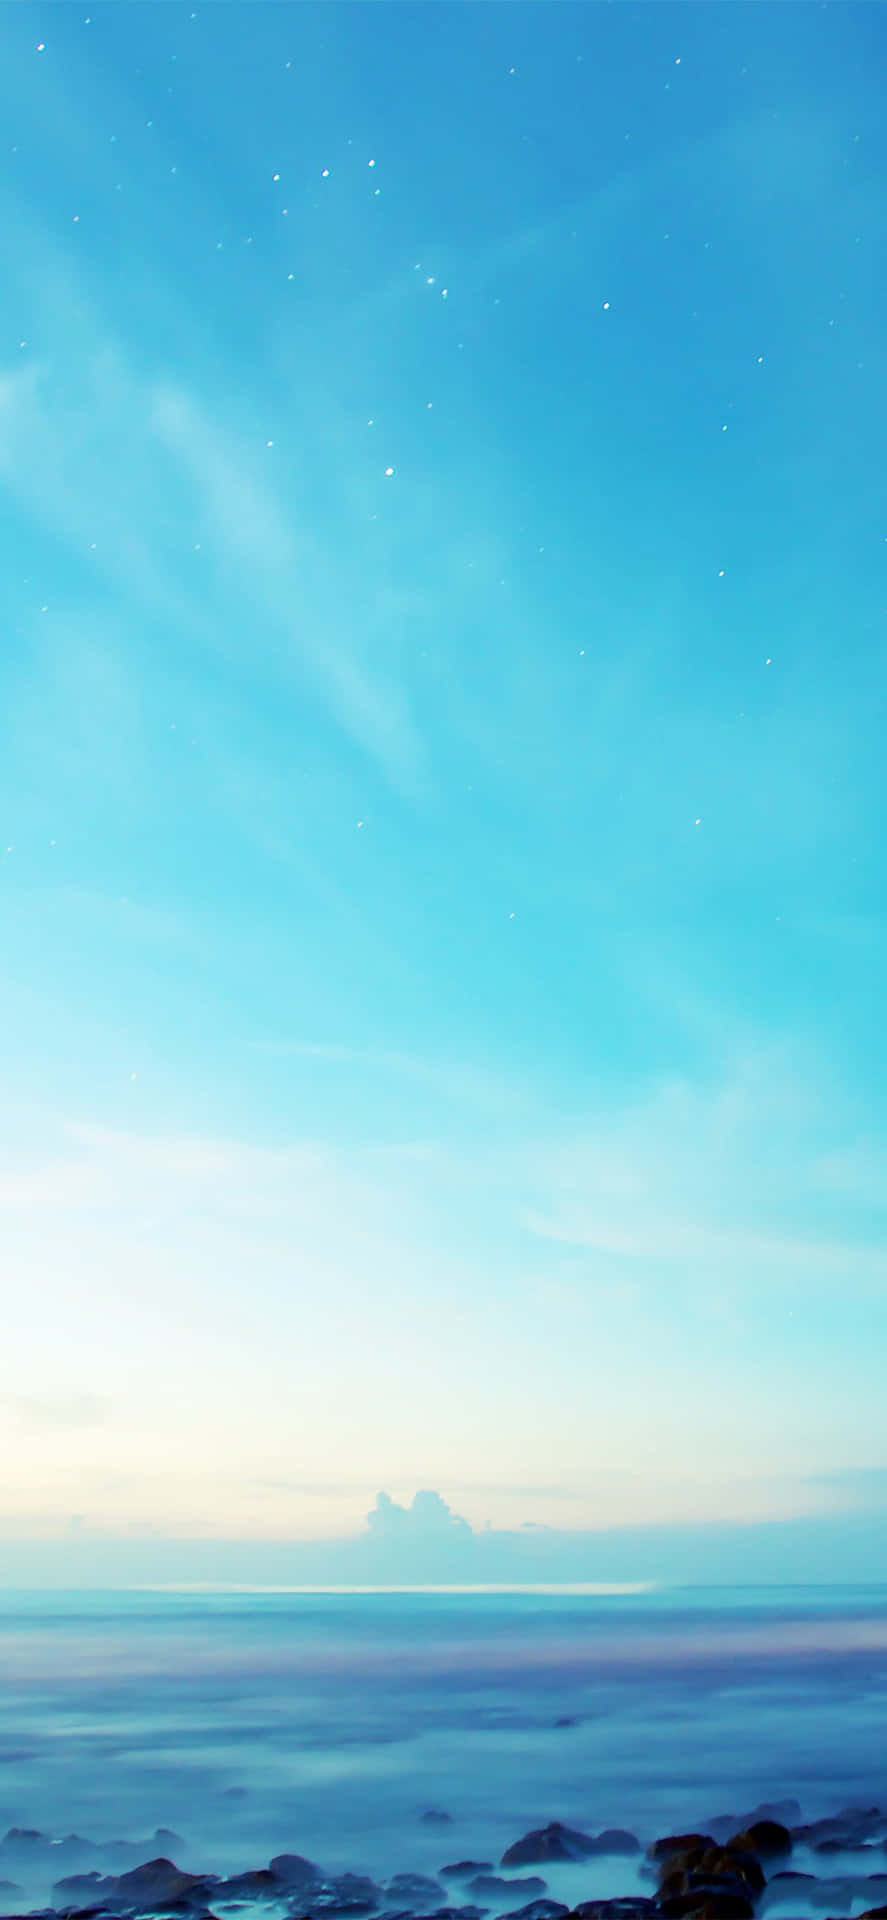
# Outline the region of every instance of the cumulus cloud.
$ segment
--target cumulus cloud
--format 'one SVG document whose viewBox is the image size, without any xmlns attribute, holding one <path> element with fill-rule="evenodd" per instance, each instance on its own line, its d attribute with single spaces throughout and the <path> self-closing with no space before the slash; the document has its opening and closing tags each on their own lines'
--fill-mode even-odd
<svg viewBox="0 0 887 1920">
<path fill-rule="evenodd" d="M 456 1538 L 465 1540 L 473 1537 L 473 1530 L 465 1519 L 454 1513 L 438 1491 L 423 1490 L 416 1493 L 409 1508 L 398 1504 L 385 1491 L 378 1494 L 375 1508 L 367 1515 L 368 1527 L 375 1538 L 396 1538 L 415 1537 L 452 1540 Z"/>
</svg>

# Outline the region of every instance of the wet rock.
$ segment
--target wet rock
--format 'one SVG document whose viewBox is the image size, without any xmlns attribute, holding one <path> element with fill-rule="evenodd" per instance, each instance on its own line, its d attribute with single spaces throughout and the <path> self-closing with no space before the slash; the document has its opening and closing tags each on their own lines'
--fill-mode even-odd
<svg viewBox="0 0 887 1920">
<path fill-rule="evenodd" d="M 859 1916 L 859 1920 L 887 1920 L 887 1905 L 868 1909 L 868 1910 Z"/>
<path fill-rule="evenodd" d="M 837 1854 L 851 1852 L 855 1854 L 866 1853 L 874 1853 L 879 1850 L 872 1841 L 866 1840 L 853 1841 L 845 1839 L 826 1839 L 815 1843 L 812 1850 L 821 1855 Z"/>
<path fill-rule="evenodd" d="M 441 1878 L 467 1879 L 476 1874 L 492 1871 L 492 1862 L 464 1860 L 449 1864 L 439 1869 Z"/>
<path fill-rule="evenodd" d="M 506 1850 L 502 1857 L 501 1866 L 537 1864 L 554 1861 L 580 1861 L 590 1857 L 595 1847 L 591 1837 L 557 1822 L 551 1822 L 545 1828 L 531 1831 Z"/>
<path fill-rule="evenodd" d="M 569 1908 L 565 1904 L 549 1899 L 538 1899 L 502 1916 L 502 1920 L 564 1920 L 569 1913 Z"/>
<path fill-rule="evenodd" d="M 628 1857 L 641 1853 L 641 1844 L 637 1837 L 628 1830 L 616 1829 L 606 1829 L 592 1839 L 590 1843 L 591 1850 L 587 1857 L 620 1856 Z"/>
<path fill-rule="evenodd" d="M 686 1916 L 694 1915 L 697 1920 L 754 1920 L 754 1905 L 748 1893 L 732 1888 L 727 1890 L 716 1882 L 708 1887 L 700 1886 L 681 1894 L 660 1898 L 659 1911 L 668 1920 L 686 1920 Z"/>
<path fill-rule="evenodd" d="M 183 1872 L 168 1858 L 160 1856 L 117 1876 L 114 1888 L 116 1901 L 136 1912 L 145 1911 L 154 1906 L 177 1903 L 199 1891 L 204 1894 L 210 1882 L 208 1877 Z"/>
<path fill-rule="evenodd" d="M 269 1869 L 279 1883 L 286 1888 L 298 1888 L 324 1881 L 323 1871 L 304 1857 L 294 1853 L 283 1853 L 273 1857 L 269 1864 Z"/>
<path fill-rule="evenodd" d="M 648 1858 L 652 1861 L 660 1861 L 672 1855 L 683 1854 L 695 1849 L 703 1850 L 711 1847 L 715 1844 L 712 1835 L 692 1832 L 665 1836 L 654 1841 L 648 1850 Z"/>
<path fill-rule="evenodd" d="M 414 1920 L 483 1920 L 489 1909 L 469 1904 L 461 1907 L 443 1907 L 435 1909 L 432 1913 L 416 1916 Z"/>
<path fill-rule="evenodd" d="M 577 1905 L 573 1912 L 581 1920 L 647 1920 L 657 1911 L 655 1902 L 651 1899 L 640 1896 L 627 1896 L 622 1898 L 586 1901 Z"/>
<path fill-rule="evenodd" d="M 366 1876 L 345 1873 L 332 1879 L 322 1881 L 316 1891 L 311 1889 L 308 1902 L 312 1916 L 320 1913 L 342 1916 L 356 1916 L 370 1913 L 380 1905 L 380 1890 L 373 1881 Z"/>
<path fill-rule="evenodd" d="M 793 1846 L 792 1834 L 786 1826 L 774 1820 L 757 1820 L 732 1837 L 728 1845 L 734 1848 L 747 1847 L 760 1859 L 785 1858 L 791 1854 Z"/>
<path fill-rule="evenodd" d="M 82 1897 L 86 1899 L 107 1886 L 107 1878 L 95 1870 L 90 1872 L 67 1876 L 54 1883 L 52 1890 L 54 1895 L 60 1895 L 65 1899 Z"/>
<path fill-rule="evenodd" d="M 546 1893 L 547 1889 L 545 1880 L 539 1876 L 528 1876 L 511 1879 L 505 1879 L 494 1874 L 481 1874 L 472 1879 L 469 1884 L 469 1891 L 481 1898 L 497 1899 L 501 1895 L 517 1895 L 521 1893 L 537 1895 Z"/>
<path fill-rule="evenodd" d="M 385 1883 L 382 1890 L 387 1898 L 393 1898 L 415 1906 L 439 1898 L 443 1891 L 438 1881 L 430 1877 L 416 1873 L 402 1872 L 395 1875 Z"/>
<path fill-rule="evenodd" d="M 165 1857 L 159 1857 L 118 1876 L 104 1876 L 96 1872 L 68 1876 L 54 1884 L 53 1893 L 67 1901 L 72 1899 L 81 1904 L 88 1900 L 110 1911 L 138 1914 L 162 1909 L 166 1911 L 186 1911 L 203 1904 L 208 1893 L 218 1888 L 216 1876 L 186 1874 Z"/>
<path fill-rule="evenodd" d="M 270 1868 L 242 1872 L 221 1881 L 216 1890 L 216 1898 L 220 1900 L 252 1900 L 266 1898 L 280 1899 L 282 1888 L 281 1882 Z"/>
<path fill-rule="evenodd" d="M 887 1829 L 887 1815 L 877 1807 L 860 1808 L 851 1806 L 840 1810 L 838 1814 L 810 1823 L 792 1828 L 792 1835 L 795 1842 L 815 1847 L 819 1842 L 827 1840 L 844 1841 L 854 1843 L 883 1835 Z"/>
</svg>

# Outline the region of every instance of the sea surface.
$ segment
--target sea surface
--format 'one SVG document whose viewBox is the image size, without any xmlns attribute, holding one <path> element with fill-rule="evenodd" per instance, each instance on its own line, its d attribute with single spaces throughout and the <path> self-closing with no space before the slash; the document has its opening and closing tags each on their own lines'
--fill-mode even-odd
<svg viewBox="0 0 887 1920">
<path fill-rule="evenodd" d="M 462 1856 L 494 1861 L 524 1831 L 556 1817 L 590 1831 L 618 1824 L 644 1839 L 792 1795 L 810 1820 L 850 1803 L 887 1805 L 887 1586 L 622 1592 L 172 1592 L 0 1594 L 0 1823 L 106 1840 L 149 1840 L 158 1826 L 176 1830 L 178 1865 L 220 1872 L 264 1864 L 278 1850 L 304 1853 L 330 1871 L 431 1871 Z M 633 1861 L 616 1859 L 545 1871 L 552 1896 L 570 1900 L 650 1889 Z M 421 1816 L 431 1809 L 450 1815 L 450 1825 L 428 1826 Z"/>
</svg>

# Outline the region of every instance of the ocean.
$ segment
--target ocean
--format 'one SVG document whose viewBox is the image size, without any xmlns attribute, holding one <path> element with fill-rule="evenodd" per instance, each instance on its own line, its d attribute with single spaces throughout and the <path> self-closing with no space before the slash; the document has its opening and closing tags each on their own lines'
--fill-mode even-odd
<svg viewBox="0 0 887 1920">
<path fill-rule="evenodd" d="M 262 1865 L 279 1850 L 303 1853 L 333 1872 L 431 1872 L 462 1856 L 493 1861 L 527 1829 L 557 1818 L 582 1828 L 629 1827 L 643 1840 L 790 1795 L 810 1820 L 850 1804 L 887 1803 L 887 1587 L 621 1591 L 617 1592 L 99 1592 L 0 1593 L 0 1821 L 4 1824 L 141 1844 L 150 1858 L 156 1827 L 175 1830 L 177 1865 L 220 1872 Z M 650 1889 L 633 1860 L 605 1859 L 544 1870 L 552 1896 L 569 1901 Z M 423 1821 L 428 1811 L 450 1816 L 446 1825 Z M 28 1896 L 45 1900 L 49 1889 L 34 1883 Z"/>
</svg>

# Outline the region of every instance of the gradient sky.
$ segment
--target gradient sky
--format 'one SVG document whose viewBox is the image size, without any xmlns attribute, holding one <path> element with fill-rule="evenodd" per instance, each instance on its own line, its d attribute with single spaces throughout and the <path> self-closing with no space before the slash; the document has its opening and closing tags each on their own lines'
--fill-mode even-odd
<svg viewBox="0 0 887 1920">
<path fill-rule="evenodd" d="M 64 1536 L 69 1527 L 276 1539 L 356 1530 L 377 1489 L 438 1488 L 473 1525 L 582 1527 L 794 1515 L 865 1497 L 887 1461 L 887 1111 L 884 631 L 887 602 L 884 11 L 849 5 L 48 5 L 0 8 L 2 642 L 0 932 L 3 1016 L 0 1532 Z"/>
</svg>

